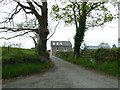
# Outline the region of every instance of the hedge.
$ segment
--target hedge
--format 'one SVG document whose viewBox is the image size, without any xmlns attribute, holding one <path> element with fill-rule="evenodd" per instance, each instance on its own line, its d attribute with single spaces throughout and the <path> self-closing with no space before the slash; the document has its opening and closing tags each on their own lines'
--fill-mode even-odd
<svg viewBox="0 0 120 90">
<path fill-rule="evenodd" d="M 80 58 L 75 59 L 73 56 L 74 52 L 73 54 L 73 51 L 66 52 L 60 51 L 57 52 L 56 55 L 57 56 L 69 62 L 80 65 L 84 67 L 92 69 L 108 74 L 115 76 L 120 77 L 120 67 L 119 69 L 120 63 L 120 48 L 109 49 L 99 48 L 101 49 L 93 50 L 88 50 L 84 51 L 84 52 L 81 56 Z"/>
<path fill-rule="evenodd" d="M 103 62 L 107 60 L 113 61 L 111 60 L 116 60 L 120 59 L 120 48 L 113 48 L 109 49 L 101 48 L 100 49 L 94 50 L 85 50 L 83 54 L 81 55 L 83 56 L 87 56 L 91 58 L 93 58 L 99 62 Z M 56 56 L 61 57 L 65 57 L 65 58 L 69 57 L 73 57 L 74 53 L 73 51 L 65 51 L 67 52 L 62 51 L 58 51 L 56 54 Z"/>
<path fill-rule="evenodd" d="M 67 57 L 72 56 L 73 58 L 74 52 L 72 51 L 58 51 L 57 53 L 56 51 L 56 56 L 61 57 Z"/>
<path fill-rule="evenodd" d="M 119 52 L 120 48 L 108 49 L 101 48 L 97 50 L 96 50 L 93 56 L 93 58 L 94 58 L 98 61 L 103 62 L 107 60 L 111 60 L 109 61 L 114 60 L 118 60 L 119 59 L 118 55 L 119 56 L 118 54 L 120 51 Z"/>
</svg>

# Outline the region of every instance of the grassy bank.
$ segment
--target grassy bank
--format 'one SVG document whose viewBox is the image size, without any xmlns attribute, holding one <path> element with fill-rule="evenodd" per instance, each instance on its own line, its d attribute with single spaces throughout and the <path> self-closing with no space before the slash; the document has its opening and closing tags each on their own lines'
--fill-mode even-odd
<svg viewBox="0 0 120 90">
<path fill-rule="evenodd" d="M 96 70 L 110 75 L 117 76 L 118 76 L 118 61 L 105 61 L 104 63 L 100 64 L 96 63 L 96 61 L 94 59 L 83 56 L 81 58 L 75 59 L 71 57 L 67 58 L 62 58 L 65 60 L 78 65 L 88 68 Z"/>
<path fill-rule="evenodd" d="M 2 47 L 2 62 L 3 64 L 10 63 L 8 64 L 13 63 L 17 63 L 28 62 L 31 61 L 29 62 L 37 60 L 37 56 L 34 50 L 30 49 L 24 49 L 18 48 L 14 48 Z"/>
<path fill-rule="evenodd" d="M 72 56 L 73 56 L 71 52 L 60 52 L 62 53 L 59 52 L 55 55 L 69 62 L 82 66 L 86 68 L 95 70 L 109 75 L 116 76 L 116 78 L 119 74 L 120 75 L 119 69 L 119 65 L 117 64 L 119 64 L 119 60 L 107 60 L 101 63 L 100 63 L 95 59 L 90 56 L 84 55 L 77 59 L 73 58 Z M 62 54 L 63 53 L 65 54 Z"/>
<path fill-rule="evenodd" d="M 35 73 L 37 73 L 50 68 L 52 66 L 51 61 L 41 62 L 38 60 L 38 56 L 36 54 L 34 50 L 28 49 L 13 48 L 9 48 L 6 47 L 2 48 L 2 79 L 7 79 L 17 77 L 23 75 L 29 75 Z"/>
<path fill-rule="evenodd" d="M 42 63 L 43 62 L 39 62 L 38 61 L 34 62 L 31 62 L 33 63 L 27 62 L 23 63 L 11 64 L 7 64 L 3 65 L 2 70 L 2 79 L 7 79 L 20 76 L 23 75 L 30 75 L 31 74 L 40 72 L 46 69 L 50 68 L 51 64 L 50 66 L 50 61 Z"/>
</svg>

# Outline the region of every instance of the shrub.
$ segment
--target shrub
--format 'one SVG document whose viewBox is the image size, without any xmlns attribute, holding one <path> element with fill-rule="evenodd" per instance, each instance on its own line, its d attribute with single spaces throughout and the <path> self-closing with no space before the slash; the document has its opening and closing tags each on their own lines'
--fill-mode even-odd
<svg viewBox="0 0 120 90">
<path fill-rule="evenodd" d="M 88 56 L 93 58 L 96 51 L 97 50 L 92 50 L 89 49 L 85 50 L 83 55 Z"/>
<path fill-rule="evenodd" d="M 95 51 L 97 52 L 94 53 L 94 57 L 98 62 L 102 63 L 108 60 L 111 60 L 109 61 L 114 60 L 118 60 L 118 49 L 107 49 L 101 48 Z"/>
<path fill-rule="evenodd" d="M 120 48 L 118 48 L 117 51 L 118 58 L 120 59 Z"/>
<path fill-rule="evenodd" d="M 74 54 L 73 51 L 58 51 L 57 53 L 56 51 L 56 56 L 61 57 L 67 58 L 68 57 L 72 56 L 72 58 Z"/>
</svg>

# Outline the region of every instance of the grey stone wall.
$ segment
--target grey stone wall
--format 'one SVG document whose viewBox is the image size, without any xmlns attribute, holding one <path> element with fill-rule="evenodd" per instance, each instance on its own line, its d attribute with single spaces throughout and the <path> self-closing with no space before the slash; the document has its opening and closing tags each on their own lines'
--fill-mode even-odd
<svg viewBox="0 0 120 90">
<path fill-rule="evenodd" d="M 56 55 L 54 54 L 58 51 L 68 51 L 72 50 L 72 47 L 64 46 L 53 46 L 52 49 L 52 55 Z"/>
<path fill-rule="evenodd" d="M 70 41 L 51 41 L 51 49 L 52 55 L 56 55 L 54 54 L 58 51 L 68 51 L 72 50 L 72 45 Z"/>
</svg>

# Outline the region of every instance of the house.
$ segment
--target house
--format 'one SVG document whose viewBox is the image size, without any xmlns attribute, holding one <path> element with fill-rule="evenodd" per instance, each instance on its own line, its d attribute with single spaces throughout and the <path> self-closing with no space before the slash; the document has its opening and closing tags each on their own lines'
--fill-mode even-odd
<svg viewBox="0 0 120 90">
<path fill-rule="evenodd" d="M 70 41 L 51 41 L 51 49 L 52 55 L 56 55 L 54 54 L 58 51 L 70 51 L 72 49 L 72 45 Z"/>
</svg>

